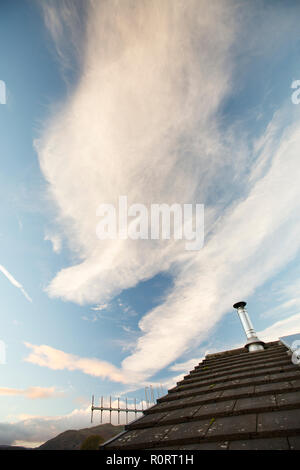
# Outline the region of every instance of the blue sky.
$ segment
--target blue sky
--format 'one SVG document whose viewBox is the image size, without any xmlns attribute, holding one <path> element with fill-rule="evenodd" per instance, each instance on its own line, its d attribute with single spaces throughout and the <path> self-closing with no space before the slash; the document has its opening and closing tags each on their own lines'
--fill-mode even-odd
<svg viewBox="0 0 300 470">
<path fill-rule="evenodd" d="M 1 167 L 0 178 L 1 203 L 0 258 L 1 339 L 6 346 L 6 362 L 1 365 L 0 443 L 34 445 L 68 428 L 88 427 L 90 395 L 144 399 L 144 386 L 163 384 L 167 390 L 208 352 L 242 346 L 245 338 L 232 303 L 245 299 L 253 322 L 262 339 L 271 340 L 300 331 L 299 204 L 299 171 L 300 107 L 292 103 L 292 82 L 300 78 L 299 2 L 295 1 L 210 2 L 189 0 L 185 12 L 181 1 L 114 1 L 2 1 L 0 5 L 0 79 L 6 84 L 6 104 L 0 104 Z M 132 203 L 205 203 L 205 242 L 201 251 L 188 252 L 175 240 L 99 241 L 96 236 L 96 209 L 100 203 L 114 203 L 124 193 Z"/>
</svg>

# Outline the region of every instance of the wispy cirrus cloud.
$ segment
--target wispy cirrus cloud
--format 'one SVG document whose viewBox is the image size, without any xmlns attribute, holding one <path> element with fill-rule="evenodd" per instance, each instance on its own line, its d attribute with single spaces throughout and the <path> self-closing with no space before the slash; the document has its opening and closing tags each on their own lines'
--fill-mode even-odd
<svg viewBox="0 0 300 470">
<path fill-rule="evenodd" d="M 59 58 L 63 73 L 66 79 L 68 73 L 72 67 L 73 60 L 78 60 L 82 53 L 82 48 L 84 32 L 84 27 L 85 23 L 84 19 L 85 9 L 84 4 L 79 0 L 49 0 L 46 2 L 40 2 L 39 5 L 43 12 L 45 24 L 54 42 L 57 54 Z M 90 0 L 89 0 L 85 3 L 90 3 Z"/>
<path fill-rule="evenodd" d="M 274 288 L 275 292 L 274 293 L 277 303 L 273 308 L 268 309 L 261 314 L 261 318 L 268 318 L 285 317 L 288 315 L 293 315 L 299 311 L 300 311 L 300 284 L 299 273 L 294 272 L 289 278 L 288 280 L 281 280 L 278 287 Z"/>
<path fill-rule="evenodd" d="M 22 284 L 15 279 L 8 271 L 4 266 L 0 265 L 0 270 L 9 281 L 12 285 L 19 289 L 27 300 L 30 302 L 32 302 L 32 300 L 23 287 Z"/>
</svg>

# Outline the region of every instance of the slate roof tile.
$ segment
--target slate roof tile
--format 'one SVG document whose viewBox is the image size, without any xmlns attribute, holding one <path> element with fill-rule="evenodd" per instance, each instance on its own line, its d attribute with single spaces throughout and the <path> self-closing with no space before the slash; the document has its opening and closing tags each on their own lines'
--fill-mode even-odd
<svg viewBox="0 0 300 470">
<path fill-rule="evenodd" d="M 198 418 L 206 416 L 225 415 L 229 413 L 233 410 L 235 404 L 235 400 L 224 400 L 226 401 L 222 401 L 208 404 L 202 405 L 196 413 L 195 412 L 194 418 L 198 417 Z"/>
<path fill-rule="evenodd" d="M 268 393 L 273 392 L 287 390 L 291 388 L 291 384 L 288 382 L 276 382 L 272 383 L 269 383 L 257 385 L 253 388 L 255 388 L 255 393 L 257 394 L 259 393 L 270 392 Z"/>
<path fill-rule="evenodd" d="M 243 435 L 248 436 L 256 433 L 256 414 L 248 414 L 250 415 L 234 416 L 227 416 L 222 418 L 218 418 L 213 422 L 211 426 L 208 430 L 208 437 L 220 438 L 225 436 L 226 438 L 239 437 Z"/>
<path fill-rule="evenodd" d="M 241 398 L 236 401 L 235 410 L 236 411 L 249 411 L 249 410 L 253 411 L 257 410 L 261 411 L 265 410 L 266 411 L 270 409 L 275 409 L 277 405 L 276 403 L 276 399 L 275 395 L 264 395 L 260 396 L 254 396 L 247 398 Z"/>
<path fill-rule="evenodd" d="M 178 444 L 182 441 L 187 443 L 195 443 L 199 442 L 199 440 L 205 436 L 206 432 L 211 424 L 211 419 L 206 419 L 204 420 L 198 420 L 200 421 L 182 423 L 173 426 L 169 433 L 164 436 L 163 441 L 167 443 Z M 190 442 L 186 442 L 187 440 Z"/>
<path fill-rule="evenodd" d="M 236 397 L 234 396 L 239 397 L 244 396 L 242 397 L 254 395 L 253 394 L 254 392 L 254 386 L 253 385 L 247 386 L 246 386 L 238 388 L 230 389 L 225 390 L 222 395 L 223 398 Z"/>
<path fill-rule="evenodd" d="M 300 435 L 296 436 L 290 436 L 288 437 L 288 441 L 290 446 L 290 450 L 300 450 Z"/>
<path fill-rule="evenodd" d="M 263 413 L 258 415 L 258 431 L 261 433 L 272 432 L 274 435 L 280 432 L 286 432 L 284 433 L 293 432 L 295 435 L 298 431 L 300 434 L 300 409 L 295 409 L 291 410 L 277 411 Z"/>
<path fill-rule="evenodd" d="M 228 446 L 228 441 L 223 441 L 219 442 L 207 442 L 192 444 L 175 446 L 177 445 L 162 447 L 158 447 L 154 450 L 208 450 L 227 450 Z"/>
<path fill-rule="evenodd" d="M 295 405 L 299 405 L 300 408 L 300 391 L 296 391 L 294 392 L 289 392 L 278 394 L 276 396 L 276 400 L 278 405 L 282 406 Z"/>
</svg>

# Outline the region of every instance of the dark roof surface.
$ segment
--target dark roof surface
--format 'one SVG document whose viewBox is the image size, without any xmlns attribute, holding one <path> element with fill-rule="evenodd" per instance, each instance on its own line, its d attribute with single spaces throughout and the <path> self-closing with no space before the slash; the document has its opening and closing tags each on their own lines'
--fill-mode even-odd
<svg viewBox="0 0 300 470">
<path fill-rule="evenodd" d="M 287 348 L 278 341 L 265 344 L 265 350 L 250 353 L 244 348 L 209 355 L 163 397 L 158 400 L 156 405 L 146 410 L 144 416 L 127 425 L 124 432 L 100 447 L 107 450 L 128 449 L 199 449 L 272 449 L 276 450 L 293 449 L 300 449 L 300 367 L 292 362 Z"/>
</svg>

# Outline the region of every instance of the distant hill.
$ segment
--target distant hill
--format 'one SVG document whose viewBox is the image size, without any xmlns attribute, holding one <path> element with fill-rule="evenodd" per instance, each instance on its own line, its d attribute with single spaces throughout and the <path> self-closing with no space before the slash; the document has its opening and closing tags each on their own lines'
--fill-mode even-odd
<svg viewBox="0 0 300 470">
<path fill-rule="evenodd" d="M 47 441 L 36 449 L 41 450 L 79 450 L 82 443 L 88 436 L 93 435 L 101 435 L 106 441 L 124 430 L 124 426 L 115 426 L 108 423 L 78 430 L 68 430 Z"/>
</svg>

